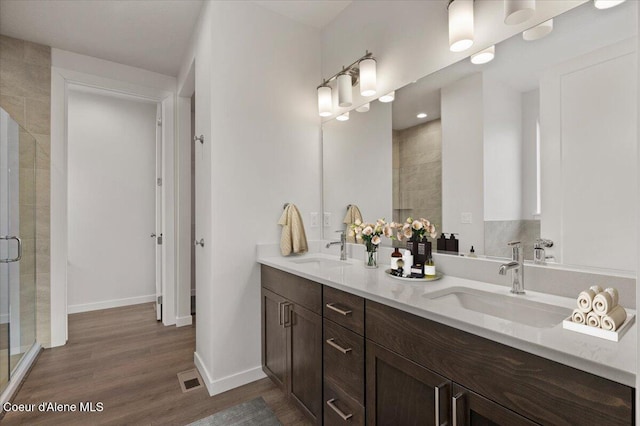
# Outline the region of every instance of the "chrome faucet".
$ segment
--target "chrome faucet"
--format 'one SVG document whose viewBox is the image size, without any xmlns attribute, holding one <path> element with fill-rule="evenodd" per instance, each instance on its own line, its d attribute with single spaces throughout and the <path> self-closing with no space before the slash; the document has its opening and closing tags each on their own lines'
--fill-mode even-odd
<svg viewBox="0 0 640 426">
<path fill-rule="evenodd" d="M 346 243 L 346 232 L 344 231 L 335 231 L 341 233 L 340 240 L 341 241 L 330 242 L 326 244 L 326 248 L 328 248 L 333 245 L 340 244 L 340 260 L 345 261 L 343 260 L 347 260 Z"/>
<path fill-rule="evenodd" d="M 507 244 L 512 248 L 512 261 L 501 265 L 499 269 L 499 275 L 506 275 L 507 271 L 512 270 L 512 287 L 511 292 L 515 294 L 524 294 L 524 255 L 519 241 L 512 241 Z"/>
<path fill-rule="evenodd" d="M 545 248 L 553 247 L 553 241 L 546 239 L 536 239 L 534 246 L 534 264 L 545 264 L 547 259 L 553 259 L 553 256 L 546 256 Z"/>
</svg>

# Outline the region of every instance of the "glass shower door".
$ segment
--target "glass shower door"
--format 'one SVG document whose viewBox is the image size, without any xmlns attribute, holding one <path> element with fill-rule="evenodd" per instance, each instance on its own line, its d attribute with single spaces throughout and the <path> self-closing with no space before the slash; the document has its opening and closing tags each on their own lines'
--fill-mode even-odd
<svg viewBox="0 0 640 426">
<path fill-rule="evenodd" d="M 36 341 L 36 299 L 35 250 L 36 228 L 35 214 L 36 208 L 36 155 L 37 145 L 34 137 L 19 126 L 4 110 L 0 109 L 0 392 L 6 387 L 13 373 L 25 354 Z"/>
</svg>

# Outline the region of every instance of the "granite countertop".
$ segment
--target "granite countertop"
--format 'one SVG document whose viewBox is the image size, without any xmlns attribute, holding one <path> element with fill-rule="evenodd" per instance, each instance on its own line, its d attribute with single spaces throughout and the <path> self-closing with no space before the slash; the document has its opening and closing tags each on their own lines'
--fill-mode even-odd
<svg viewBox="0 0 640 426">
<path fill-rule="evenodd" d="M 337 256 L 320 253 L 310 253 L 302 256 L 284 257 L 268 253 L 258 254 L 259 263 L 350 293 L 510 346 L 635 388 L 637 324 L 633 324 L 618 343 L 564 329 L 561 322 L 551 327 L 540 328 L 477 312 L 429 298 L 455 286 L 492 293 L 566 308 L 569 316 L 576 303 L 575 299 L 546 294 L 527 290 L 525 295 L 512 295 L 507 287 L 448 275 L 437 281 L 415 283 L 397 279 L 385 273 L 389 266 L 382 263 L 378 269 L 365 269 L 362 260 L 352 258 L 339 264 Z M 301 263 L 305 259 L 325 259 L 329 261 Z M 628 314 L 636 314 L 634 310 L 627 309 Z"/>
</svg>

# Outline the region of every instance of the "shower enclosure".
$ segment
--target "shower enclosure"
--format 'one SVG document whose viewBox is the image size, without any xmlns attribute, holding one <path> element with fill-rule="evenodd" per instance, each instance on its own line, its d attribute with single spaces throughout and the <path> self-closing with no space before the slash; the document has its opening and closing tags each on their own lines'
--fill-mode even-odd
<svg viewBox="0 0 640 426">
<path fill-rule="evenodd" d="M 35 138 L 16 123 L 4 109 L 0 108 L 0 392 L 2 399 L 16 387 L 21 375 L 26 372 L 27 352 L 33 353 L 37 348 L 36 339 L 36 223 L 35 219 L 36 203 L 36 157 L 38 147 Z"/>
</svg>

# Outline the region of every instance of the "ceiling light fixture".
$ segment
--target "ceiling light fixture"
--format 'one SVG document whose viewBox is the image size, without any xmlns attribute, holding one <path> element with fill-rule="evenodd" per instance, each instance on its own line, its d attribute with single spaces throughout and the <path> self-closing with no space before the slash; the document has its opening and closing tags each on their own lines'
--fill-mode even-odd
<svg viewBox="0 0 640 426">
<path fill-rule="evenodd" d="M 448 7 L 448 15 L 449 37 L 450 50 L 454 52 L 460 52 L 472 47 L 474 40 L 474 0 L 450 0 Z"/>
<path fill-rule="evenodd" d="M 383 103 L 386 103 L 394 101 L 395 97 L 395 91 L 393 91 L 389 93 L 380 97 L 378 100 Z"/>
<path fill-rule="evenodd" d="M 370 103 L 366 103 L 355 109 L 358 112 L 365 113 L 363 112 L 368 112 L 370 109 Z"/>
<path fill-rule="evenodd" d="M 429 115 L 426 113 L 418 113 L 416 117 L 419 119 L 425 118 Z"/>
<path fill-rule="evenodd" d="M 326 117 L 333 115 L 333 106 L 331 88 L 330 83 L 336 80 L 338 95 L 338 105 L 341 107 L 352 107 L 353 99 L 352 87 L 360 84 L 361 96 L 373 96 L 376 92 L 376 61 L 372 53 L 366 51 L 365 55 L 329 78 L 322 81 L 321 85 L 317 87 L 318 95 L 318 104 L 319 116 Z"/>
<path fill-rule="evenodd" d="M 349 113 L 348 111 L 342 114 L 337 116 L 336 119 L 339 121 L 345 121 L 349 120 Z"/>
<path fill-rule="evenodd" d="M 626 0 L 594 0 L 594 6 L 599 9 L 606 9 L 611 8 L 617 6 L 625 1 Z"/>
<path fill-rule="evenodd" d="M 530 19 L 535 14 L 536 6 L 535 0 L 504 0 L 504 23 L 508 25 L 518 25 Z"/>
<path fill-rule="evenodd" d="M 524 31 L 522 34 L 524 41 L 532 41 L 540 39 L 546 36 L 552 32 L 553 28 L 553 19 L 544 22 L 534 27 Z"/>
<path fill-rule="evenodd" d="M 487 63 L 494 59 L 495 55 L 495 45 L 493 45 L 475 54 L 471 55 L 470 61 L 474 64 L 478 65 Z"/>
</svg>

